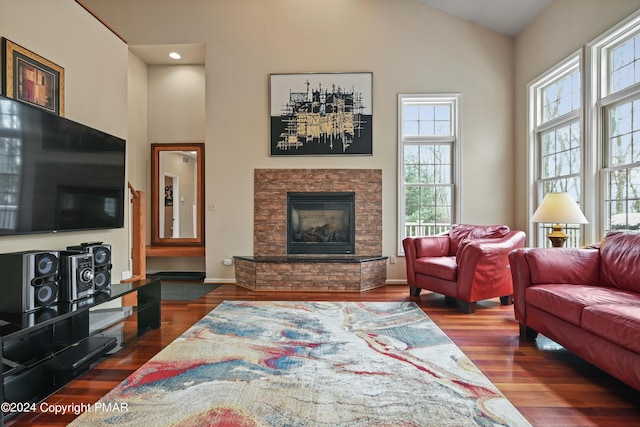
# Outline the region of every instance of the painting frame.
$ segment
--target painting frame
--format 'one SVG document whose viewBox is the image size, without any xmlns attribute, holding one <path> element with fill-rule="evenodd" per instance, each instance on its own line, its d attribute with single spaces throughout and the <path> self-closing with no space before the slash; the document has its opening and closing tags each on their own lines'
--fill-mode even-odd
<svg viewBox="0 0 640 427">
<path fill-rule="evenodd" d="M 64 68 L 5 38 L 2 38 L 2 95 L 32 105 L 59 116 L 64 116 Z"/>
<path fill-rule="evenodd" d="M 322 156 L 373 155 L 373 72 L 336 72 L 322 73 L 310 72 L 308 73 L 275 73 L 269 75 L 270 156 L 299 156 L 318 155 Z"/>
</svg>

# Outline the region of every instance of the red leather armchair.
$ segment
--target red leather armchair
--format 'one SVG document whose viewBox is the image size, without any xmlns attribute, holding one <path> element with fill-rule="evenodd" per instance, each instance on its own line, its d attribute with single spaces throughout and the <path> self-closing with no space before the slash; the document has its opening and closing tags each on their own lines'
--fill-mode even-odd
<svg viewBox="0 0 640 427">
<path fill-rule="evenodd" d="M 474 313 L 477 301 L 499 297 L 503 306 L 512 303 L 513 288 L 508 256 L 510 251 L 524 246 L 526 235 L 521 231 L 512 231 L 505 225 L 482 226 L 465 224 L 453 225 L 448 233 L 435 236 L 407 238 L 403 240 L 407 274 L 407 279 L 411 296 L 419 296 L 422 289 L 433 291 L 457 300 L 461 311 L 467 313 Z"/>
</svg>

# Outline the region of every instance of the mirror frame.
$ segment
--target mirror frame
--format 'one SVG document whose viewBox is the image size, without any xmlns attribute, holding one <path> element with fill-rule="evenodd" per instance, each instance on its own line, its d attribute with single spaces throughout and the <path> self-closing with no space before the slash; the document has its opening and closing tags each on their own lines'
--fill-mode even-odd
<svg viewBox="0 0 640 427">
<path fill-rule="evenodd" d="M 151 211 L 152 223 L 151 244 L 159 246 L 204 246 L 204 205 L 203 201 L 204 189 L 204 143 L 155 143 L 151 145 Z M 159 175 L 160 171 L 159 165 L 160 153 L 167 151 L 193 151 L 197 152 L 197 210 L 198 215 L 197 228 L 197 237 L 193 238 L 161 238 L 159 232 L 160 228 L 159 219 Z"/>
</svg>

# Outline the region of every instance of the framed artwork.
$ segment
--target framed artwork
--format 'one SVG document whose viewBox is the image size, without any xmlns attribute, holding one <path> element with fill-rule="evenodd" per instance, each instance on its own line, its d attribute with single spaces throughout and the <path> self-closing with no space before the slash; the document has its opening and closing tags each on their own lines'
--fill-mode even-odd
<svg viewBox="0 0 640 427">
<path fill-rule="evenodd" d="M 173 186 L 171 185 L 166 185 L 165 188 L 165 197 L 164 195 L 165 206 L 173 206 Z"/>
<path fill-rule="evenodd" d="M 60 116 L 64 115 L 64 68 L 12 42 L 6 38 L 2 38 L 2 95 L 33 105 Z"/>
<path fill-rule="evenodd" d="M 353 73 L 313 73 L 291 74 L 271 74 L 269 83 L 270 103 L 270 155 L 275 156 L 300 155 L 372 155 L 372 72 L 355 72 Z"/>
</svg>

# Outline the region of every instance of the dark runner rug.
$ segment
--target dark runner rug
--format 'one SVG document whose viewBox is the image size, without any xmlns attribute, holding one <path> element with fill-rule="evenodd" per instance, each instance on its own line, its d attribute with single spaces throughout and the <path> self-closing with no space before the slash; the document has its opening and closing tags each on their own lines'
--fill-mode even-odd
<svg viewBox="0 0 640 427">
<path fill-rule="evenodd" d="M 182 282 L 163 282 L 161 284 L 161 300 L 166 301 L 194 301 L 219 287 L 219 284 L 188 283 Z"/>
<path fill-rule="evenodd" d="M 181 280 L 196 281 L 200 281 L 204 280 L 206 276 L 205 272 L 189 271 L 171 271 L 167 272 L 161 272 L 151 273 L 147 274 L 147 277 L 159 278 L 162 280 Z"/>
</svg>

